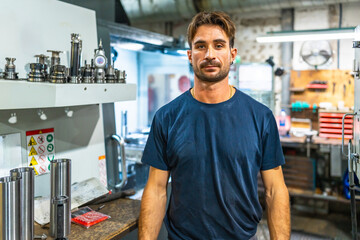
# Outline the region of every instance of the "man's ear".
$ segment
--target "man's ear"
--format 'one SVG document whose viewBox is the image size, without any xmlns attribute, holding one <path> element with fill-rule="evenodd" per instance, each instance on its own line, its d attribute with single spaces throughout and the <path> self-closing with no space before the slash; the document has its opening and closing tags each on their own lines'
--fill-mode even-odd
<svg viewBox="0 0 360 240">
<path fill-rule="evenodd" d="M 237 54 L 237 48 L 231 48 L 231 61 L 232 63 L 235 59 Z"/>
<path fill-rule="evenodd" d="M 190 63 L 191 65 L 192 63 L 192 51 L 191 50 L 187 50 L 187 53 L 188 59 Z"/>
</svg>

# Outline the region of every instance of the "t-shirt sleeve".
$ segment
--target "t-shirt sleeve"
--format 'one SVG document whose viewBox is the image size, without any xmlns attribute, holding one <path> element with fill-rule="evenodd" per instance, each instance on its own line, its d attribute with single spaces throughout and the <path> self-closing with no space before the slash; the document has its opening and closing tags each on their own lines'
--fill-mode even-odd
<svg viewBox="0 0 360 240">
<path fill-rule="evenodd" d="M 285 164 L 285 160 L 283 154 L 276 122 L 274 117 L 271 113 L 267 115 L 268 124 L 265 128 L 264 133 L 262 137 L 262 147 L 263 151 L 262 156 L 262 161 L 261 170 L 268 170 L 284 164 Z"/>
<path fill-rule="evenodd" d="M 144 163 L 161 170 L 169 170 L 168 163 L 167 165 L 166 150 L 166 141 L 165 136 L 162 130 L 161 120 L 160 122 L 157 113 L 154 117 L 151 127 L 149 135 L 143 154 L 141 162 Z"/>
</svg>

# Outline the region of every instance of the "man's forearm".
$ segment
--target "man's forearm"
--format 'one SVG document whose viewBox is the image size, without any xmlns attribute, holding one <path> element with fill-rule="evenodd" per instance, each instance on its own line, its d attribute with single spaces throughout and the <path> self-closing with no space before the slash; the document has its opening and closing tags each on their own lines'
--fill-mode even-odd
<svg viewBox="0 0 360 240">
<path fill-rule="evenodd" d="M 166 191 L 160 191 L 160 192 L 155 189 L 150 189 L 146 187 L 143 194 L 141 205 L 141 209 L 139 223 L 139 240 L 150 240 L 157 239 L 162 223 L 165 214 L 167 197 Z"/>
<path fill-rule="evenodd" d="M 291 227 L 290 220 L 290 216 L 289 195 L 286 186 L 282 187 L 284 188 L 278 189 L 271 193 L 266 193 L 267 213 L 267 217 L 270 234 L 271 239 L 282 240 L 289 240 L 290 238 Z"/>
</svg>

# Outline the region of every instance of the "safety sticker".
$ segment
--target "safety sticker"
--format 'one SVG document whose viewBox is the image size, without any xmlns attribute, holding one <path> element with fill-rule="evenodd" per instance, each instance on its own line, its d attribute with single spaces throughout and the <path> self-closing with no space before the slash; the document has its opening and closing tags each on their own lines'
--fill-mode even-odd
<svg viewBox="0 0 360 240">
<path fill-rule="evenodd" d="M 37 138 L 39 144 L 43 144 L 45 141 L 44 136 L 43 135 L 39 135 Z"/>
<path fill-rule="evenodd" d="M 33 156 L 38 154 L 37 153 L 34 147 L 31 147 L 31 150 L 29 152 L 29 156 Z"/>
<path fill-rule="evenodd" d="M 35 141 L 34 137 L 31 137 L 29 142 L 28 145 L 28 146 L 32 146 L 37 145 L 36 141 Z"/>
<path fill-rule="evenodd" d="M 106 188 L 107 186 L 107 182 L 106 165 L 106 159 L 105 155 L 100 155 L 102 156 L 99 156 L 98 160 L 99 160 L 98 164 L 99 170 L 100 180 Z"/>
<path fill-rule="evenodd" d="M 53 144 L 48 144 L 47 148 L 48 152 L 52 152 L 54 149 L 54 148 Z"/>
<path fill-rule="evenodd" d="M 44 155 L 40 155 L 38 159 L 38 162 L 41 164 L 46 164 L 46 159 L 48 158 Z"/>
<path fill-rule="evenodd" d="M 38 148 L 38 152 L 39 154 L 43 154 L 45 151 L 46 150 L 44 145 L 40 145 Z"/>
<path fill-rule="evenodd" d="M 47 167 L 43 166 L 39 166 L 38 170 L 39 174 L 43 174 L 47 172 Z"/>
<path fill-rule="evenodd" d="M 52 142 L 53 138 L 53 135 L 52 134 L 48 134 L 47 136 L 47 140 L 48 142 Z"/>
<path fill-rule="evenodd" d="M 27 150 L 28 158 L 28 166 L 32 166 L 34 168 L 36 175 L 41 175 L 50 172 L 50 161 L 55 159 L 55 147 L 54 128 L 50 128 L 46 129 L 42 129 L 36 130 L 26 131 L 26 141 L 28 144 Z"/>
<path fill-rule="evenodd" d="M 29 166 L 33 166 L 38 164 L 38 163 L 35 158 L 33 155 L 30 163 Z"/>
</svg>

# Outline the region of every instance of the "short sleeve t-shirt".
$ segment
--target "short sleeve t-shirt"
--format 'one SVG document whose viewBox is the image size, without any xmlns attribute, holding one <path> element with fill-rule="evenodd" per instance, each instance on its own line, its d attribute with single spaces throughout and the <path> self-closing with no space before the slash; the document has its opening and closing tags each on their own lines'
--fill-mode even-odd
<svg viewBox="0 0 360 240">
<path fill-rule="evenodd" d="M 172 182 L 172 190 L 166 215 L 164 219 L 170 239 L 248 239 L 255 235 L 257 227 L 262 215 L 262 210 L 258 199 L 257 188 L 257 177 L 260 170 L 268 170 L 284 164 L 284 159 L 278 133 L 276 122 L 271 111 L 265 106 L 240 91 L 236 90 L 234 96 L 227 101 L 215 104 L 208 104 L 197 101 L 188 91 L 157 111 L 154 117 L 149 136 L 143 155 L 142 162 L 150 165 L 155 168 L 170 171 Z"/>
</svg>

